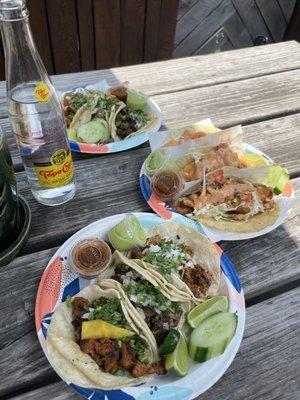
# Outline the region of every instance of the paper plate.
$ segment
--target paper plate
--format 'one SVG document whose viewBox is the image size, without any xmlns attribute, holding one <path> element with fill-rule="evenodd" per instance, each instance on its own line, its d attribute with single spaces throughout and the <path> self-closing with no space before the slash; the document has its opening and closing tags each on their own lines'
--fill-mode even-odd
<svg viewBox="0 0 300 400">
<path fill-rule="evenodd" d="M 99 154 L 114 153 L 124 151 L 138 146 L 148 141 L 148 134 L 158 131 L 161 126 L 162 122 L 162 114 L 160 109 L 156 102 L 152 98 L 148 98 L 147 107 L 150 112 L 156 115 L 156 120 L 154 124 L 150 128 L 135 135 L 127 139 L 121 140 L 118 142 L 114 142 L 101 145 L 84 143 L 76 142 L 78 141 L 69 140 L 71 151 L 82 153 Z M 69 90 L 69 92 L 84 92 L 85 89 L 105 91 L 110 87 L 106 81 L 101 81 L 96 84 L 92 85 L 88 85 L 85 87 L 79 87 Z M 65 92 L 60 95 L 64 95 Z"/>
<path fill-rule="evenodd" d="M 286 220 L 291 209 L 295 201 L 293 186 L 289 180 L 284 189 L 283 194 L 279 199 L 280 213 L 275 223 L 257 232 L 249 233 L 240 233 L 228 232 L 205 226 L 199 222 L 192 221 L 196 229 L 202 233 L 204 233 L 214 242 L 218 242 L 222 240 L 243 240 L 257 237 L 270 232 L 282 224 Z M 150 180 L 145 169 L 145 160 L 140 171 L 139 181 L 141 190 L 144 198 L 150 207 L 160 216 L 166 220 L 174 219 L 174 216 L 179 215 L 153 192 L 150 184 Z M 258 154 L 264 157 L 273 165 L 273 161 L 267 155 L 254 147 L 246 143 L 243 143 L 246 153 L 253 153 Z"/>
<path fill-rule="evenodd" d="M 169 374 L 162 376 L 158 376 L 139 386 L 135 386 L 114 390 L 103 390 L 99 388 L 91 389 L 77 386 L 70 382 L 66 382 L 70 387 L 87 399 L 94 400 L 156 400 L 160 399 L 169 400 L 188 400 L 196 397 L 211 387 L 226 371 L 236 355 L 242 339 L 245 322 L 245 305 L 243 291 L 239 279 L 229 258 L 216 244 L 216 251 L 221 255 L 221 283 L 219 293 L 228 296 L 230 312 L 237 313 L 238 323 L 235 335 L 223 355 L 201 364 L 192 364 L 188 375 L 182 378 Z M 108 230 L 125 217 L 124 213 L 99 220 L 87 226 L 75 234 L 61 246 L 51 259 L 43 274 L 37 293 L 35 312 L 35 318 L 37 334 L 44 353 L 47 357 L 47 346 L 46 337 L 52 314 L 57 305 L 64 301 L 68 295 L 73 296 L 92 282 L 78 277 L 75 272 L 68 267 L 68 258 L 71 247 L 78 241 L 87 237 L 95 237 L 106 239 Z M 162 218 L 150 213 L 133 213 L 146 229 L 163 222 Z M 191 221 L 181 216 L 173 216 L 173 220 L 192 226 Z"/>
</svg>

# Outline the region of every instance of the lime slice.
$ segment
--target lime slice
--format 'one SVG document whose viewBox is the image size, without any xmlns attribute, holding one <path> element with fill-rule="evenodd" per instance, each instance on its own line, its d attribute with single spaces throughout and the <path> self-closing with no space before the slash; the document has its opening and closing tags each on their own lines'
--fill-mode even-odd
<svg viewBox="0 0 300 400">
<path fill-rule="evenodd" d="M 76 130 L 73 128 L 68 128 L 67 131 L 68 138 L 71 140 L 77 141 L 78 140 Z"/>
<path fill-rule="evenodd" d="M 228 311 L 228 298 L 225 296 L 216 296 L 212 298 L 205 301 L 194 308 L 190 311 L 187 318 L 189 325 L 193 328 L 197 327 L 205 319 L 214 314 L 221 311 Z"/>
<path fill-rule="evenodd" d="M 146 160 L 145 165 L 146 172 L 150 175 L 151 175 L 158 171 L 164 164 L 166 160 L 165 161 L 165 156 L 163 152 L 159 150 L 156 150 L 149 155 Z"/>
<path fill-rule="evenodd" d="M 169 371 L 174 372 L 180 376 L 185 376 L 187 373 L 189 368 L 188 361 L 189 357 L 188 354 L 188 350 L 186 342 L 182 334 L 180 334 L 180 338 L 174 352 L 166 356 L 165 366 L 167 371 Z"/>
<path fill-rule="evenodd" d="M 133 214 L 128 215 L 108 232 L 108 235 L 110 242 L 114 248 L 120 251 L 125 251 L 137 246 L 144 246 L 147 238 L 146 233 L 139 221 Z"/>
<path fill-rule="evenodd" d="M 246 154 L 241 157 L 240 160 L 244 165 L 244 166 L 248 168 L 255 167 L 260 167 L 268 165 L 268 163 L 266 159 L 262 156 L 258 154 L 250 153 L 248 154 Z"/>
<path fill-rule="evenodd" d="M 127 106 L 135 110 L 142 110 L 145 108 L 148 99 L 147 96 L 139 92 L 129 90 L 127 95 L 127 99 L 126 102 Z"/>
<path fill-rule="evenodd" d="M 180 332 L 174 329 L 171 329 L 168 333 L 165 339 L 158 349 L 158 352 L 160 356 L 164 356 L 173 353 L 176 348 L 177 345 L 180 338 Z"/>
<path fill-rule="evenodd" d="M 268 176 L 263 183 L 267 186 L 268 186 L 274 189 L 275 194 L 280 194 L 283 190 L 285 185 L 289 180 L 289 175 L 287 172 L 287 170 L 278 165 L 273 165 L 268 168 Z"/>
</svg>

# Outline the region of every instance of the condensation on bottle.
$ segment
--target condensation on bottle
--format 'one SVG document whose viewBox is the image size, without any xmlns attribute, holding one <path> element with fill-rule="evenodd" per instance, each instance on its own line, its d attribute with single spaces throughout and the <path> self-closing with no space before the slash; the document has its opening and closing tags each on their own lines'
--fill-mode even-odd
<svg viewBox="0 0 300 400">
<path fill-rule="evenodd" d="M 61 105 L 53 86 L 35 46 L 29 24 L 27 7 L 24 0 L 14 0 L 6 1 L 0 0 L 0 15 L 1 31 L 4 45 L 6 66 L 7 100 L 8 105 L 9 117 L 33 196 L 40 203 L 51 206 L 62 204 L 68 201 L 74 197 L 76 188 L 73 162 Z"/>
</svg>

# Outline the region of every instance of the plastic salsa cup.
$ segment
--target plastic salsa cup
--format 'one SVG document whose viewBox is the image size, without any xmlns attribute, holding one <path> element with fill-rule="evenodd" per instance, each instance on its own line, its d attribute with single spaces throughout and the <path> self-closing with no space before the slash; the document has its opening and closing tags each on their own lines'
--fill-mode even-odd
<svg viewBox="0 0 300 400">
<path fill-rule="evenodd" d="M 151 184 L 152 189 L 155 194 L 160 198 L 164 200 L 171 199 L 181 191 L 183 187 L 184 183 L 182 175 L 176 171 L 172 170 L 162 170 L 157 173 L 152 177 Z"/>
<path fill-rule="evenodd" d="M 110 264 L 112 257 L 111 250 L 107 243 L 99 239 L 95 238 L 87 238 L 75 243 L 70 252 L 69 262 L 71 267 L 82 277 L 87 279 L 91 279 L 96 277 L 107 268 Z"/>
</svg>

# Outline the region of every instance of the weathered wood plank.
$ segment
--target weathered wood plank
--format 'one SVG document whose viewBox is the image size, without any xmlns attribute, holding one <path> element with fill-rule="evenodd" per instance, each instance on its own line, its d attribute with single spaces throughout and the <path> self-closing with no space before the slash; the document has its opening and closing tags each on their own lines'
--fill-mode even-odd
<svg viewBox="0 0 300 400">
<path fill-rule="evenodd" d="M 284 35 L 287 25 L 286 21 L 277 1 L 263 0 L 255 0 L 258 7 L 272 35 L 273 39 L 277 42 L 283 40 Z"/>
<path fill-rule="evenodd" d="M 234 49 L 232 44 L 223 27 L 222 28 L 218 30 L 214 36 L 213 36 L 198 49 L 195 53 L 195 55 L 207 54 L 212 53 L 216 53 L 227 50 L 232 50 Z"/>
<path fill-rule="evenodd" d="M 177 12 L 179 0 L 162 0 L 161 3 L 160 15 L 159 24 L 159 42 L 158 47 L 157 56 L 156 60 L 166 60 L 172 58 L 173 47 L 176 27 L 177 19 Z"/>
<path fill-rule="evenodd" d="M 296 2 L 296 0 L 278 0 L 279 5 L 282 10 L 283 13 L 288 24 L 293 13 Z"/>
<path fill-rule="evenodd" d="M 111 85 L 128 80 L 133 87 L 150 95 L 169 92 L 175 92 L 181 90 L 198 87 L 202 87 L 249 78 L 267 75 L 300 68 L 300 44 L 295 41 L 290 42 L 261 46 L 209 55 L 185 58 L 132 66 L 70 74 L 56 75 L 51 78 L 57 90 L 62 91 L 84 85 L 91 84 L 103 79 L 107 80 Z M 1 81 L 0 86 L 0 118 L 7 116 L 5 81 Z"/>
<path fill-rule="evenodd" d="M 212 400 L 240 400 L 246 397 L 251 400 L 263 399 L 268 400 L 297 400 L 299 392 L 300 346 L 297 333 L 300 328 L 298 314 L 298 306 L 300 299 L 300 290 L 299 288 L 247 308 L 247 317 L 245 333 L 240 349 L 233 363 L 223 377 L 208 391 L 197 399 Z M 7 378 L 15 377 L 15 389 L 42 379 L 46 382 L 50 376 L 53 380 L 53 373 L 38 347 L 36 339 L 30 334 L 20 340 L 19 347 L 15 344 L 11 345 L 4 354 L 6 364 L 2 363 L 5 368 L 4 379 L 0 384 L 6 391 L 12 383 Z M 57 382 L 12 398 L 15 400 L 54 399 L 63 400 L 78 400 L 82 398 L 73 392 L 62 381 Z M 36 368 L 24 368 L 25 363 Z M 19 351 L 23 351 L 23 357 L 19 358 Z M 41 372 L 37 375 L 38 367 Z M 30 362 L 26 362 L 29 357 Z"/>
<path fill-rule="evenodd" d="M 177 20 L 179 20 L 195 3 L 203 1 L 201 0 L 180 0 L 179 3 L 177 16 Z"/>
<path fill-rule="evenodd" d="M 244 126 L 245 137 L 245 141 L 255 146 L 266 153 L 278 163 L 282 165 L 288 169 L 290 173 L 295 174 L 300 172 L 298 147 L 300 146 L 300 136 L 296 133 L 300 131 L 300 113 L 294 115 L 273 119 L 253 124 Z M 8 119 L 2 119 L 0 122 L 7 136 L 13 161 L 18 170 L 22 170 L 21 161 L 18 150 L 11 132 L 10 124 Z M 86 154 L 73 153 L 74 160 L 85 160 L 92 157 L 96 163 L 99 158 L 98 155 L 93 156 Z M 178 115 L 178 125 L 182 125 L 181 119 L 181 115 Z"/>
<path fill-rule="evenodd" d="M 234 13 L 223 25 L 225 31 L 234 47 L 235 48 L 240 48 L 249 47 L 253 45 L 253 42 L 250 35 L 244 25 L 241 19 L 237 13 Z"/>
<path fill-rule="evenodd" d="M 120 13 L 121 17 L 121 29 L 120 60 L 121 65 L 137 64 L 143 62 L 143 41 L 144 31 L 145 9 L 145 0 L 121 0 L 121 9 Z"/>
<path fill-rule="evenodd" d="M 58 73 L 75 72 L 80 71 L 80 62 L 78 44 L 76 8 L 75 2 L 72 0 L 48 0 L 46 2 L 50 35 L 51 41 L 54 67 L 57 74 Z"/>
<path fill-rule="evenodd" d="M 189 34 L 199 25 L 199 21 L 204 21 L 208 17 L 210 13 L 214 10 L 221 4 L 223 0 L 201 0 L 190 6 L 188 11 L 179 19 L 177 23 L 174 44 L 174 50 L 182 42 L 186 39 Z"/>
<path fill-rule="evenodd" d="M 93 0 L 77 0 L 77 14 L 79 42 L 80 52 L 80 56 L 81 70 L 85 71 L 95 69 L 95 50 L 94 35 L 93 12 Z"/>
<path fill-rule="evenodd" d="M 203 20 L 200 24 L 197 21 L 197 26 L 194 30 L 189 33 L 187 37 L 180 42 L 175 48 L 173 52 L 173 57 L 181 57 L 188 56 L 195 53 L 194 52 L 205 42 L 231 17 L 236 13 L 236 12 L 230 0 L 223 0 L 214 11 L 209 14 L 207 18 Z"/>
<path fill-rule="evenodd" d="M 44 1 L 36 0 L 31 0 L 27 2 L 30 18 L 30 24 L 34 38 L 36 44 L 40 55 L 42 59 L 49 74 L 54 74 L 54 68 L 51 51 L 51 46 L 48 27 L 46 10 L 46 6 Z M 2 64 L 0 61 L 0 65 Z"/>
<path fill-rule="evenodd" d="M 161 8 L 161 0 L 156 0 L 155 2 L 147 0 L 146 3 L 145 31 L 144 42 L 144 59 L 143 57 L 144 62 L 149 62 L 149 61 L 157 59 L 160 42 L 160 38 L 158 24 L 159 24 Z"/>
<path fill-rule="evenodd" d="M 57 208 L 54 213 L 43 208 L 32 202 L 33 222 L 33 230 L 30 242 L 35 241 L 37 252 L 17 257 L 12 264 L 0 269 L 0 280 L 2 284 L 0 290 L 0 297 L 2 301 L 2 306 L 0 310 L 0 320 L 5 322 L 0 328 L 0 348 L 17 339 L 25 333 L 34 328 L 34 305 L 38 284 L 44 269 L 57 248 L 41 250 L 45 244 L 48 248 L 54 243 L 59 245 L 78 229 L 102 217 L 112 215 L 118 212 L 141 211 L 152 212 L 141 197 L 137 182 L 132 180 L 128 181 L 129 171 L 123 171 L 122 175 L 126 184 L 121 184 L 119 189 L 107 196 L 102 194 L 107 191 L 101 187 L 93 190 L 87 182 L 81 196 L 64 208 L 62 212 Z M 300 279 L 300 249 L 300 204 L 298 201 L 285 224 L 269 234 L 252 240 L 226 243 L 221 244 L 233 261 L 239 275 L 244 288 L 246 299 L 251 299 L 263 293 Z M 300 177 L 293 180 L 297 198 L 300 198 Z M 101 176 L 91 164 L 95 180 L 100 181 Z M 74 208 L 81 217 L 79 222 L 74 219 Z M 101 170 L 104 175 L 108 172 L 106 167 L 102 166 Z M 135 154 L 131 161 L 135 159 Z M 91 196 L 86 195 L 91 192 Z"/>
<path fill-rule="evenodd" d="M 180 125 L 183 126 L 207 116 L 211 116 L 216 125 L 231 125 L 237 123 L 247 124 L 288 114 L 300 112 L 300 75 L 293 72 L 285 72 L 280 74 L 274 74 L 262 77 L 250 79 L 202 88 L 198 88 L 174 93 L 154 96 L 154 98 L 160 106 L 162 112 L 165 117 L 164 124 L 167 127 L 178 127 L 178 116 L 180 116 Z"/>
<path fill-rule="evenodd" d="M 112 2 L 109 0 L 93 0 L 94 12 L 95 36 L 96 67 L 97 68 L 107 68 L 120 65 L 120 0 L 116 0 Z"/>
<path fill-rule="evenodd" d="M 233 4 L 241 18 L 249 33 L 254 41 L 257 36 L 262 35 L 268 38 L 271 43 L 273 41 L 269 31 L 255 2 L 255 0 L 232 0 Z"/>
</svg>

